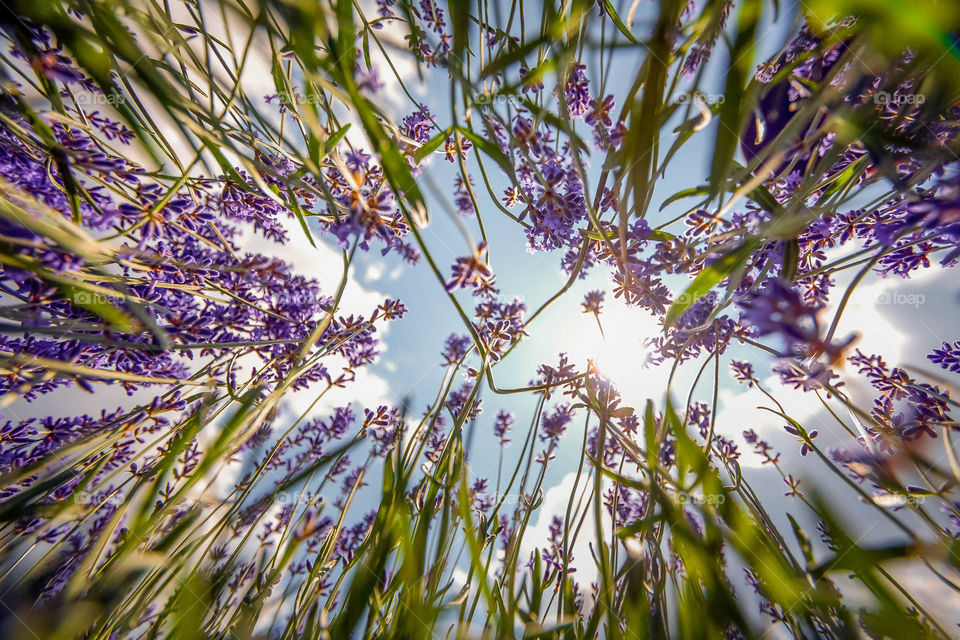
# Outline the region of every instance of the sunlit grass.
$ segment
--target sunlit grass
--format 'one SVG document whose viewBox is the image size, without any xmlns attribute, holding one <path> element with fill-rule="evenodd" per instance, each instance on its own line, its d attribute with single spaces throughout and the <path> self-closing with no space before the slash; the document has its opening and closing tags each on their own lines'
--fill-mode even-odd
<svg viewBox="0 0 960 640">
<path fill-rule="evenodd" d="M 699 3 L 349 2 L 28 2 L 16 0 L 5 11 L 0 151 L 0 405 L 7 414 L 0 434 L 0 637 L 23 638 L 560 638 L 950 637 L 960 585 L 956 549 L 960 508 L 953 391 L 960 346 L 945 335 L 906 364 L 875 338 L 858 354 L 850 323 L 870 323 L 880 311 L 856 298 L 882 280 L 944 270 L 955 262 L 960 65 L 953 53 L 960 15 L 950 3 L 853 0 L 796 8 L 753 0 Z M 371 368 L 407 313 L 453 320 L 413 332 L 421 379 L 375 378 Z M 546 257 L 514 280 L 493 269 L 510 246 Z M 382 282 L 385 300 L 358 287 L 359 268 L 413 275 L 404 287 Z M 776 427 L 764 429 L 720 400 L 749 398 Z M 802 414 L 786 410 L 781 381 L 813 407 Z M 522 301 L 502 283 L 526 286 Z"/>
</svg>

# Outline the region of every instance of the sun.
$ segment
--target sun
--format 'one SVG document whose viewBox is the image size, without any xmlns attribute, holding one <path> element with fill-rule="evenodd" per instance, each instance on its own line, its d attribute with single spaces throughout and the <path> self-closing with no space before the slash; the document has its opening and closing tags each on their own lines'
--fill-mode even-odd
<svg viewBox="0 0 960 640">
<path fill-rule="evenodd" d="M 599 318 L 599 325 L 593 313 L 581 313 L 575 318 L 571 318 L 568 326 L 561 327 L 561 342 L 573 362 L 583 365 L 591 359 L 602 375 L 610 379 L 625 396 L 641 389 L 654 373 L 646 364 L 648 353 L 645 341 L 660 331 L 656 319 L 643 309 L 628 307 L 620 301 L 608 299 L 603 305 Z"/>
</svg>

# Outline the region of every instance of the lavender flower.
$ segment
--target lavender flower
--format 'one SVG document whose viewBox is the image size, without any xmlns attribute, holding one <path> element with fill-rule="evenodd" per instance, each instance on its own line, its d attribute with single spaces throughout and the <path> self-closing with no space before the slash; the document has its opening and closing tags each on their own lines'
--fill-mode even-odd
<svg viewBox="0 0 960 640">
<path fill-rule="evenodd" d="M 852 341 L 853 337 L 839 343 L 825 341 L 820 336 L 821 332 L 816 310 L 804 304 L 795 290 L 776 280 L 767 280 L 760 290 L 740 302 L 739 306 L 744 309 L 740 323 L 750 327 L 756 336 L 778 335 L 784 338 L 786 346 L 785 353 L 792 355 L 814 356 L 826 353 L 833 362 L 839 359 L 843 351 Z"/>
<path fill-rule="evenodd" d="M 498 410 L 493 429 L 494 435 L 499 439 L 501 446 L 509 444 L 510 440 L 508 436 L 510 429 L 514 422 L 513 414 L 505 410 Z"/>
<path fill-rule="evenodd" d="M 601 290 L 595 290 L 587 293 L 582 304 L 584 308 L 584 313 L 591 313 L 598 314 L 600 313 L 605 293 Z"/>
<path fill-rule="evenodd" d="M 459 288 L 471 287 L 476 290 L 481 291 L 487 287 L 492 287 L 494 279 L 492 270 L 487 262 L 487 248 L 485 243 L 480 243 L 473 256 L 457 258 L 452 268 L 452 277 L 446 284 L 446 291 L 451 292 Z"/>
<path fill-rule="evenodd" d="M 567 404 L 562 404 L 555 408 L 553 412 L 544 416 L 541 422 L 541 430 L 540 439 L 543 441 L 555 441 L 560 439 L 565 433 L 568 425 L 572 419 L 573 415 L 573 407 Z"/>
<path fill-rule="evenodd" d="M 943 342 L 941 348 L 935 350 L 931 353 L 927 355 L 927 359 L 943 368 L 955 373 L 960 373 L 960 341 L 951 344 L 947 342 Z"/>
</svg>

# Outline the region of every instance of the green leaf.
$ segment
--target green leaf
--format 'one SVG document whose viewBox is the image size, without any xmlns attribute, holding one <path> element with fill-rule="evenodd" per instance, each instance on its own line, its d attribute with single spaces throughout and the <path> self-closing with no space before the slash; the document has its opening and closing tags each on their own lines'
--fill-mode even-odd
<svg viewBox="0 0 960 640">
<path fill-rule="evenodd" d="M 792 282 L 796 276 L 799 264 L 799 243 L 795 238 L 785 242 L 784 247 L 783 263 L 781 269 L 780 278 L 787 282 Z"/>
<path fill-rule="evenodd" d="M 633 207 L 640 218 L 645 217 L 648 204 L 651 197 L 655 179 L 653 168 L 657 159 L 661 131 L 657 125 L 659 113 L 663 107 L 667 79 L 673 57 L 674 32 L 682 9 L 678 0 L 664 0 L 660 5 L 660 13 L 649 44 L 649 52 L 645 59 L 642 71 L 643 83 L 643 94 L 639 100 L 634 99 L 631 105 L 628 130 L 624 143 L 624 157 L 623 164 L 633 192 Z M 626 232 L 630 210 L 624 207 L 619 216 L 619 234 L 622 239 Z"/>
<path fill-rule="evenodd" d="M 707 185 L 703 185 L 682 190 L 673 194 L 664 200 L 660 207 L 660 211 L 664 210 L 668 206 L 682 199 L 697 196 L 709 195 L 710 189 Z"/>
<path fill-rule="evenodd" d="M 132 317 L 117 306 L 110 300 L 121 300 L 122 296 L 118 295 L 114 298 L 102 295 L 100 288 L 90 286 L 81 281 L 58 283 L 58 287 L 65 297 L 77 305 L 93 313 L 104 320 L 114 329 L 123 333 L 137 333 L 137 324 Z"/>
<path fill-rule="evenodd" d="M 634 44 L 639 44 L 639 43 L 620 18 L 613 6 L 610 0 L 603 0 L 606 15 L 610 17 L 621 33 L 626 37 Z"/>
<path fill-rule="evenodd" d="M 617 231 L 605 231 L 602 235 L 594 229 L 584 229 L 580 232 L 585 236 L 596 241 L 612 240 L 617 238 Z M 674 240 L 676 236 L 668 232 L 660 230 L 655 230 L 650 233 L 649 239 L 658 242 L 664 242 Z"/>
<path fill-rule="evenodd" d="M 446 128 L 445 130 L 436 135 L 425 143 L 418 149 L 414 152 L 413 157 L 418 164 L 422 162 L 426 157 L 433 153 L 442 146 L 449 135 L 451 130 Z"/>
<path fill-rule="evenodd" d="M 533 53 L 541 46 L 550 43 L 550 37 L 543 35 L 535 39 L 530 40 L 512 52 L 504 51 L 496 57 L 488 64 L 484 67 L 480 74 L 480 80 L 488 78 L 512 65 L 523 61 L 525 57 Z"/>
<path fill-rule="evenodd" d="M 292 189 L 288 189 L 289 207 L 294 213 L 310 243 L 315 248 L 317 246 L 310 231 L 309 226 L 302 208 L 299 203 L 295 194 Z"/>
<path fill-rule="evenodd" d="M 669 328 L 695 302 L 704 296 L 724 279 L 733 276 L 736 271 L 744 266 L 761 241 L 755 238 L 749 238 L 737 248 L 727 253 L 713 263 L 702 270 L 682 295 L 677 298 L 668 310 L 664 320 L 664 329 Z"/>
<path fill-rule="evenodd" d="M 453 36 L 453 54 L 458 63 L 462 63 L 461 57 L 467 46 L 468 30 L 470 19 L 471 0 L 458 0 L 447 4 L 452 24 Z"/>
<path fill-rule="evenodd" d="M 352 125 L 351 123 L 347 123 L 332 134 L 326 139 L 325 144 L 327 152 L 328 153 L 334 149 L 349 131 Z"/>
<path fill-rule="evenodd" d="M 738 19 L 737 36 L 730 52 L 730 62 L 727 69 L 723 103 L 720 110 L 709 184 L 712 196 L 718 195 L 725 184 L 731 167 L 746 117 L 752 108 L 753 92 L 748 94 L 746 90 L 753 71 L 756 32 L 762 8 L 762 0 L 745 0 L 741 6 Z"/>
<path fill-rule="evenodd" d="M 813 565 L 814 561 L 812 546 L 809 536 L 806 533 L 799 525 L 795 519 L 791 514 L 787 513 L 787 517 L 789 520 L 794 533 L 795 537 L 803 555 L 808 568 Z"/>
</svg>

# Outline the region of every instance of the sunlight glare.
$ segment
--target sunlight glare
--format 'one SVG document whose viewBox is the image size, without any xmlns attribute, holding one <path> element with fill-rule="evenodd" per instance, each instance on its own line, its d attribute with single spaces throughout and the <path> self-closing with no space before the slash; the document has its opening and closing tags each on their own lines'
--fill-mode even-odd
<svg viewBox="0 0 960 640">
<path fill-rule="evenodd" d="M 567 341 L 569 355 L 574 362 L 583 365 L 589 359 L 594 361 L 599 371 L 613 382 L 625 397 L 636 390 L 639 382 L 646 382 L 653 372 L 644 366 L 647 356 L 647 350 L 643 342 L 658 333 L 659 328 L 655 319 L 645 310 L 628 307 L 618 300 L 608 300 L 604 304 L 599 317 L 603 330 L 602 334 L 593 313 L 581 313 L 573 326 L 569 327 L 570 335 L 578 338 Z"/>
</svg>

